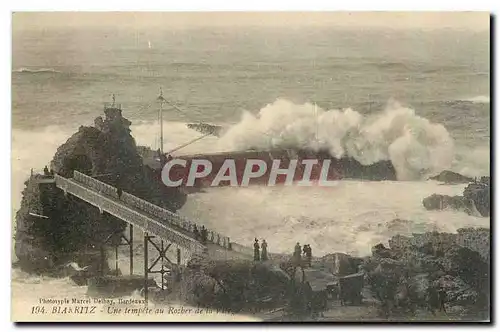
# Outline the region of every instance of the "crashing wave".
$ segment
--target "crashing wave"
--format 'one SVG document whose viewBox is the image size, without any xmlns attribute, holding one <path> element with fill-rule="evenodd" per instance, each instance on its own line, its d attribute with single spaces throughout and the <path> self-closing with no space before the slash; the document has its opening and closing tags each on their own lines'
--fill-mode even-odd
<svg viewBox="0 0 500 332">
<path fill-rule="evenodd" d="M 257 116 L 245 111 L 241 121 L 230 128 L 222 135 L 220 142 L 231 150 L 258 149 L 288 148 L 311 149 L 315 151 L 329 151 L 334 158 L 351 157 L 364 165 L 370 165 L 380 161 L 391 161 L 395 168 L 399 180 L 413 180 L 426 178 L 450 167 L 453 160 L 453 140 L 443 125 L 432 123 L 428 120 L 415 114 L 415 110 L 402 106 L 394 101 L 389 102 L 385 110 L 375 115 L 364 116 L 350 108 L 342 110 L 325 110 L 308 103 L 299 106 L 287 100 L 279 99 L 260 110 Z"/>
</svg>

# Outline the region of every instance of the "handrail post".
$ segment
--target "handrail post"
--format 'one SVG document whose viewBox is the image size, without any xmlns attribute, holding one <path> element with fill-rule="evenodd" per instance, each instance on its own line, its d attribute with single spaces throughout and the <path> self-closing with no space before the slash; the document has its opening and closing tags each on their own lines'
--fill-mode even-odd
<svg viewBox="0 0 500 332">
<path fill-rule="evenodd" d="M 144 235 L 144 296 L 147 307 L 148 301 L 148 272 L 149 268 L 148 253 L 148 244 L 149 236 L 148 232 L 145 232 Z"/>
<path fill-rule="evenodd" d="M 133 275 L 133 258 L 134 260 L 133 251 L 133 225 L 131 224 L 129 224 L 129 245 L 130 263 L 130 275 Z"/>
</svg>

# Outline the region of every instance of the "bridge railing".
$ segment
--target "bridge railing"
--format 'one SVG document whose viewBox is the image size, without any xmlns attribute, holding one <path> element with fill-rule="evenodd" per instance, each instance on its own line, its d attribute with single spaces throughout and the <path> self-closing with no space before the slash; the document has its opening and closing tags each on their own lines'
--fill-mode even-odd
<svg viewBox="0 0 500 332">
<path fill-rule="evenodd" d="M 195 225 L 199 232 L 201 229 L 201 225 L 193 222 L 189 219 L 167 210 L 138 197 L 128 193 L 124 192 L 119 196 L 116 188 L 84 174 L 74 170 L 74 180 L 81 183 L 98 192 L 112 197 L 116 199 L 120 200 L 128 205 L 145 212 L 161 221 L 170 225 L 178 227 L 188 232 L 192 233 Z M 232 247 L 229 237 L 223 235 L 217 232 L 206 229 L 208 236 L 207 241 L 211 242 L 227 249 L 231 249 Z"/>
<path fill-rule="evenodd" d="M 91 204 L 94 205 L 116 217 L 122 219 L 131 224 L 160 237 L 169 240 L 182 246 L 193 252 L 203 252 L 205 246 L 191 237 L 175 230 L 168 226 L 143 213 L 132 209 L 126 205 L 120 203 L 113 199 L 109 198 L 104 195 L 98 196 L 90 189 L 84 186 L 84 184 L 77 181 L 71 181 L 56 174 L 55 178 L 57 186 L 65 191 L 70 193 Z"/>
<path fill-rule="evenodd" d="M 116 188 L 103 182 L 97 180 L 91 177 L 77 171 L 74 171 L 74 179 L 79 182 L 84 184 L 102 194 L 105 194 L 112 197 L 117 198 L 118 198 L 118 193 Z"/>
</svg>

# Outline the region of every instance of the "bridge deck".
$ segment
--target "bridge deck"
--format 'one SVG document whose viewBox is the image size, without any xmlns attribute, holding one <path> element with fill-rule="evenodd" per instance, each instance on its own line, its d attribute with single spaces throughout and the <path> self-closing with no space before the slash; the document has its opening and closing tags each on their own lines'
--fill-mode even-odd
<svg viewBox="0 0 500 332">
<path fill-rule="evenodd" d="M 153 207 L 164 210 L 147 202 L 148 208 L 151 209 L 151 213 L 125 203 L 116 196 L 105 192 L 110 188 L 117 189 L 92 178 L 88 177 L 93 182 L 101 184 L 106 190 L 97 190 L 82 182 L 74 179 L 69 179 L 55 175 L 56 186 L 66 192 L 71 194 L 104 211 L 130 224 L 156 236 L 164 240 L 175 243 L 192 252 L 203 252 L 206 247 L 208 254 L 212 259 L 251 259 L 251 255 L 248 255 L 248 250 L 239 250 L 239 246 L 234 250 L 230 250 L 223 245 L 209 242 L 205 245 L 195 239 L 193 233 L 186 229 L 182 228 L 182 223 L 178 221 L 187 219 L 169 211 L 160 218 L 152 214 L 157 212 Z M 122 193 L 129 201 L 133 198 L 141 200 L 127 193 Z M 177 218 L 175 224 L 164 220 L 170 218 L 172 219 Z M 82 175 L 80 172 L 80 179 Z"/>
</svg>

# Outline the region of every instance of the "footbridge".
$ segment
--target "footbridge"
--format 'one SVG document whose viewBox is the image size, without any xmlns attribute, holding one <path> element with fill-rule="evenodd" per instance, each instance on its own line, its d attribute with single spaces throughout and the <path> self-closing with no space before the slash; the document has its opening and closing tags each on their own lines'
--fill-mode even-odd
<svg viewBox="0 0 500 332">
<path fill-rule="evenodd" d="M 193 232 L 195 225 L 199 231 L 204 225 L 172 212 L 126 192 L 119 192 L 117 188 L 75 170 L 72 178 L 67 178 L 54 174 L 55 185 L 64 191 L 65 195 L 72 195 L 98 208 L 101 213 L 105 212 L 129 224 L 129 238 L 122 234 L 120 240 L 126 242 L 121 244 L 130 246 L 130 273 L 133 274 L 133 230 L 135 226 L 144 232 L 144 265 L 145 285 L 150 273 L 159 273 L 163 276 L 168 271 L 163 264 L 165 260 L 172 264 L 181 265 L 181 248 L 189 256 L 197 253 L 207 255 L 214 259 L 252 259 L 252 253 L 251 249 L 232 243 L 228 237 L 207 228 L 207 240 L 203 243 Z M 152 245 L 158 251 L 158 256 L 151 266 L 148 256 L 148 245 Z M 167 257 L 167 250 L 176 247 L 177 262 L 173 264 Z M 160 246 L 152 241 L 153 237 L 160 240 Z M 159 270 L 154 270 L 155 266 L 161 262 Z M 115 253 L 118 254 L 118 246 Z"/>
</svg>

